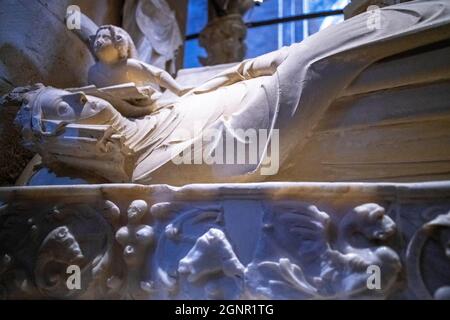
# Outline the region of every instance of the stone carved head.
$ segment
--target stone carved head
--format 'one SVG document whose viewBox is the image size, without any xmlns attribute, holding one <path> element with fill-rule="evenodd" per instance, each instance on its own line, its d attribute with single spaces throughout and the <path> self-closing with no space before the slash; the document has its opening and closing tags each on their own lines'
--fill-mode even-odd
<svg viewBox="0 0 450 320">
<path fill-rule="evenodd" d="M 65 277 L 64 277 L 66 268 L 70 265 L 82 266 L 86 263 L 84 255 L 76 239 L 67 226 L 61 226 L 52 230 L 43 241 L 39 250 L 34 272 L 36 284 L 39 290 L 44 294 L 48 296 L 61 296 L 70 295 L 70 291 L 66 286 Z"/>
<path fill-rule="evenodd" d="M 147 212 L 148 211 L 148 207 L 147 203 L 143 200 L 136 200 L 132 202 L 131 203 L 127 211 L 128 218 L 128 222 L 131 224 L 139 223 Z"/>
<path fill-rule="evenodd" d="M 16 124 L 21 127 L 25 140 L 30 134 L 45 135 L 57 135 L 59 129 L 68 123 L 91 124 L 101 124 L 102 120 L 98 118 L 102 111 L 108 108 L 112 110 L 112 106 L 105 100 L 91 96 L 86 95 L 82 92 L 73 92 L 40 85 L 24 88 L 13 93 L 15 101 L 21 103 L 21 107 L 15 119 Z M 51 128 L 51 123 L 43 124 L 43 120 L 52 121 L 59 124 Z"/>
<path fill-rule="evenodd" d="M 395 234 L 397 230 L 395 222 L 389 217 L 383 207 L 375 203 L 367 203 L 356 207 L 348 214 L 343 218 L 340 224 L 340 227 L 346 236 L 351 237 L 358 234 L 364 237 L 368 241 L 378 241 L 383 242 L 388 240 Z"/>
<path fill-rule="evenodd" d="M 92 43 L 93 50 L 97 59 L 108 64 L 114 63 L 131 58 L 137 58 L 137 52 L 133 42 L 129 34 L 122 28 L 111 25 L 102 25 L 97 31 Z"/>
<path fill-rule="evenodd" d="M 39 251 L 39 256 L 45 255 L 49 255 L 54 256 L 54 260 L 63 261 L 69 263 L 75 262 L 83 259 L 84 257 L 80 247 L 74 235 L 72 234 L 67 226 L 61 226 L 52 230 L 46 237 L 42 243 Z"/>
</svg>

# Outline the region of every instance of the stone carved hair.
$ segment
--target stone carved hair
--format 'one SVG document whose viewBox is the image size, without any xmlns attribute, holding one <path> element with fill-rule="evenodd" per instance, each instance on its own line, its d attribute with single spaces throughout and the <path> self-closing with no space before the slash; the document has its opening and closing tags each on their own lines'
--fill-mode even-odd
<svg viewBox="0 0 450 320">
<path fill-rule="evenodd" d="M 123 60 L 130 58 L 138 58 L 137 50 L 131 37 L 125 30 L 119 27 L 111 25 L 104 25 L 99 27 L 97 31 L 94 39 L 92 42 L 92 46 L 94 46 L 94 41 L 98 34 L 102 30 L 108 30 L 111 36 L 112 42 L 115 48 L 118 50 L 120 59 Z"/>
</svg>

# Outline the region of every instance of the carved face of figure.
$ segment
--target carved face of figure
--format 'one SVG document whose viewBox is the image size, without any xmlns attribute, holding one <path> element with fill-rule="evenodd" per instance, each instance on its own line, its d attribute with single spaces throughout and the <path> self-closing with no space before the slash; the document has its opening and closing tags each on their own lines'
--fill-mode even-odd
<svg viewBox="0 0 450 320">
<path fill-rule="evenodd" d="M 112 64 L 131 57 L 132 44 L 130 36 L 122 29 L 117 27 L 107 25 L 109 26 L 103 26 L 98 29 L 95 39 L 93 43 L 93 49 L 96 56 L 100 61 L 105 63 Z"/>
<path fill-rule="evenodd" d="M 67 226 L 61 226 L 56 228 L 48 234 L 41 247 L 40 252 L 42 254 L 55 254 L 61 260 L 65 262 L 70 263 L 74 261 L 82 259 L 84 257 L 82 253 L 81 249 L 77 241 L 73 235 L 69 230 Z"/>
<path fill-rule="evenodd" d="M 89 118 L 94 114 L 100 111 L 105 107 L 97 103 L 99 99 L 91 97 L 89 98 L 84 93 L 80 92 L 76 93 L 72 93 L 61 90 L 53 89 L 55 90 L 47 90 L 41 94 L 39 101 L 44 118 L 48 120 L 58 120 L 75 121 L 79 119 Z"/>
<path fill-rule="evenodd" d="M 29 104 L 34 109 L 33 114 L 36 114 L 35 110 L 40 106 L 41 114 L 41 118 L 47 120 L 56 120 L 89 124 L 94 116 L 109 107 L 112 108 L 108 102 L 102 99 L 91 96 L 88 96 L 81 92 L 77 92 L 73 93 L 68 91 L 51 88 L 45 88 L 32 98 L 30 99 Z"/>
<path fill-rule="evenodd" d="M 147 211 L 147 203 L 143 200 L 134 200 L 130 205 L 127 212 L 128 216 L 128 219 L 129 223 L 139 223 Z"/>
<path fill-rule="evenodd" d="M 70 254 L 68 254 L 74 256 L 76 260 L 77 259 L 83 258 L 83 255 L 81 251 L 80 247 L 78 243 L 73 235 L 66 226 L 58 227 L 55 231 L 55 241 L 61 244 L 61 246 L 66 248 Z"/>
</svg>

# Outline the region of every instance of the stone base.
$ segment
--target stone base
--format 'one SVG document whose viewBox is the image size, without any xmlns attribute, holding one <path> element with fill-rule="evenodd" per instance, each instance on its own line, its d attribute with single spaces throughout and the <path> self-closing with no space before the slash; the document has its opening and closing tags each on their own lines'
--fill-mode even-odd
<svg viewBox="0 0 450 320">
<path fill-rule="evenodd" d="M 249 299 L 258 298 L 281 299 L 407 299 L 450 298 L 450 251 L 450 181 L 435 183 L 397 184 L 362 183 L 276 183 L 189 185 L 179 188 L 162 185 L 148 186 L 125 184 L 1 188 L 0 237 L 0 291 L 6 299 L 28 298 L 119 299 Z"/>
</svg>

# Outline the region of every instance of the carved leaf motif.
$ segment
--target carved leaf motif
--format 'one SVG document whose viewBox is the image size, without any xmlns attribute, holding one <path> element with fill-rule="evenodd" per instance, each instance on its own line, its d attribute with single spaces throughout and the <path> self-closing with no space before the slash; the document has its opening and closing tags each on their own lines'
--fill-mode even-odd
<svg viewBox="0 0 450 320">
<path fill-rule="evenodd" d="M 307 281 L 302 269 L 295 264 L 291 263 L 290 259 L 284 258 L 280 258 L 278 263 L 274 262 L 262 262 L 257 266 L 262 267 L 267 266 L 279 272 L 279 273 L 285 281 L 291 285 L 291 287 L 300 292 L 312 296 L 317 296 L 317 292 L 316 288 Z"/>
</svg>

